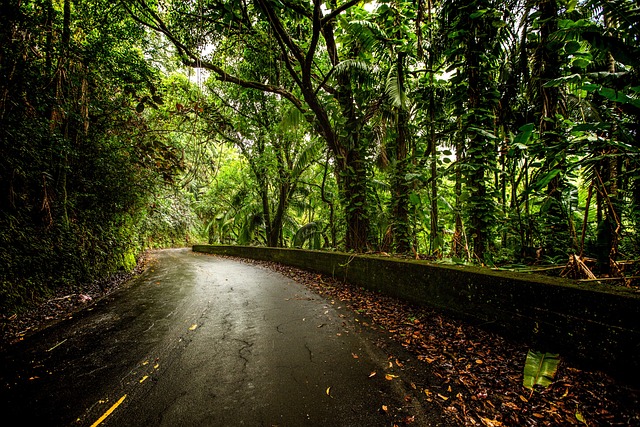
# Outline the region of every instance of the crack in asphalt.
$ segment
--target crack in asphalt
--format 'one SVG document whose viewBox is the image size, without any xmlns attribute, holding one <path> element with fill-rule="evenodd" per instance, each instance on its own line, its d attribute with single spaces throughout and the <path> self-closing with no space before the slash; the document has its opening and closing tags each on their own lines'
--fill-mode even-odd
<svg viewBox="0 0 640 427">
<path fill-rule="evenodd" d="M 219 325 L 223 328 L 221 339 L 223 341 L 227 339 L 227 334 L 231 331 L 232 327 L 232 325 L 229 318 L 230 318 L 232 314 L 231 312 L 228 312 L 223 315 L 221 324 Z"/>
<path fill-rule="evenodd" d="M 310 347 L 309 346 L 308 342 L 305 342 L 304 346 L 307 351 L 308 351 L 310 363 L 315 363 L 313 359 L 313 353 Z"/>
<path fill-rule="evenodd" d="M 243 365 L 241 371 L 241 372 L 246 373 L 246 369 L 249 362 L 249 358 L 244 355 L 243 352 L 247 351 L 249 356 L 252 355 L 251 348 L 254 344 L 245 340 L 234 338 L 234 341 L 238 342 L 242 344 L 238 350 L 238 357 L 243 361 Z"/>
</svg>

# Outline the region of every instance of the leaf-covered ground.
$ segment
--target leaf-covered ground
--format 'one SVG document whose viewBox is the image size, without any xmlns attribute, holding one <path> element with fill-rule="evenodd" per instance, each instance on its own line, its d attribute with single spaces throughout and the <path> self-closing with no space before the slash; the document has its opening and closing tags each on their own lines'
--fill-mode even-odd
<svg viewBox="0 0 640 427">
<path fill-rule="evenodd" d="M 430 378 L 429 382 L 412 384 L 428 405 L 437 404 L 457 424 L 463 426 L 558 426 L 562 425 L 611 426 L 640 426 L 640 390 L 626 386 L 603 373 L 580 370 L 561 360 L 555 380 L 550 387 L 532 392 L 523 386 L 523 373 L 528 347 L 426 308 L 417 306 L 345 283 L 333 278 L 274 263 L 249 260 L 242 261 L 271 268 L 303 284 L 316 293 L 336 303 L 347 306 L 359 316 L 363 325 L 377 332 L 381 339 L 391 338 L 422 363 Z M 403 424 L 411 424 L 412 417 L 405 417 Z M 390 354 L 391 364 L 395 358 Z"/>
</svg>

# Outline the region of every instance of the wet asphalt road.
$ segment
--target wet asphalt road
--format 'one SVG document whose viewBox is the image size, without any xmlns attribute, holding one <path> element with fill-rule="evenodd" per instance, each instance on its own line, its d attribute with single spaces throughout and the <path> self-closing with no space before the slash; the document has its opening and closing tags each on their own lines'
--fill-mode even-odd
<svg viewBox="0 0 640 427">
<path fill-rule="evenodd" d="M 405 398 L 410 392 L 405 381 L 383 379 L 389 365 L 388 354 L 357 328 L 352 315 L 276 272 L 226 259 L 194 253 L 187 249 L 156 251 L 157 261 L 141 276 L 86 310 L 15 345 L 0 357 L 2 363 L 0 401 L 3 420 L 20 420 L 14 425 L 155 426 L 383 426 L 394 424 L 381 407 L 398 408 L 407 405 Z M 414 425 L 430 425 L 422 407 L 414 399 L 409 412 L 416 416 Z"/>
</svg>

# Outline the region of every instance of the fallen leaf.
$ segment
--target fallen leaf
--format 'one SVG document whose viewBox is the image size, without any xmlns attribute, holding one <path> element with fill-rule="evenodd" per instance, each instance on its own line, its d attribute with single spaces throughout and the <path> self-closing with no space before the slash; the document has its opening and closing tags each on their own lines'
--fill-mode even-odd
<svg viewBox="0 0 640 427">
<path fill-rule="evenodd" d="M 195 331 L 193 330 L 197 329 L 198 325 L 197 324 L 193 324 L 189 329 L 191 331 Z"/>
<path fill-rule="evenodd" d="M 430 358 L 426 356 L 422 355 L 419 355 L 418 358 L 418 360 L 425 361 L 429 363 L 430 364 L 434 362 L 435 360 L 434 358 Z"/>
<path fill-rule="evenodd" d="M 514 403 L 512 402 L 505 402 L 504 405 L 505 406 L 511 409 L 516 411 L 520 411 L 522 409 Z"/>
<path fill-rule="evenodd" d="M 480 417 L 484 424 L 488 427 L 498 427 L 503 425 L 502 422 L 498 421 L 499 420 L 494 420 L 484 417 Z"/>
<path fill-rule="evenodd" d="M 354 359 L 358 359 L 359 357 L 357 354 L 353 353 L 352 352 L 352 356 Z"/>
<path fill-rule="evenodd" d="M 399 367 L 403 367 L 403 365 L 397 358 L 396 360 L 396 365 Z"/>
<path fill-rule="evenodd" d="M 369 379 L 370 378 L 374 377 L 377 373 L 374 371 L 369 375 Z"/>
<path fill-rule="evenodd" d="M 476 362 L 476 364 L 481 364 L 485 363 L 480 359 L 478 359 L 474 362 Z"/>
<path fill-rule="evenodd" d="M 439 397 L 444 400 L 445 400 L 445 401 L 449 399 L 449 398 L 438 393 L 438 397 Z"/>
<path fill-rule="evenodd" d="M 398 376 L 396 375 L 390 374 L 386 374 L 385 377 L 385 379 L 390 381 L 394 379 L 394 378 L 398 378 Z"/>
<path fill-rule="evenodd" d="M 328 396 L 332 396 L 330 395 L 331 387 L 328 387 L 326 390 L 327 397 Z"/>
<path fill-rule="evenodd" d="M 575 416 L 578 421 L 586 425 L 588 425 L 584 417 L 581 413 L 582 412 L 576 411 Z"/>
<path fill-rule="evenodd" d="M 145 375 L 145 376 L 141 378 L 139 382 L 142 383 L 146 380 L 148 379 L 148 375 Z"/>
<path fill-rule="evenodd" d="M 386 405 L 382 405 L 382 409 L 384 412 L 388 412 L 388 407 Z"/>
</svg>

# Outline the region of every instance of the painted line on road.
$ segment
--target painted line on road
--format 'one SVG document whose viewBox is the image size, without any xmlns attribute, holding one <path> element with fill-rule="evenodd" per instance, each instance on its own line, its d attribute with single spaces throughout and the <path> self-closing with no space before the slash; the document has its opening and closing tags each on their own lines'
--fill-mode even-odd
<svg viewBox="0 0 640 427">
<path fill-rule="evenodd" d="M 125 394 L 108 410 L 94 423 L 90 427 L 95 427 L 102 423 L 116 408 L 121 405 L 127 396 L 126 394 Z"/>
</svg>

